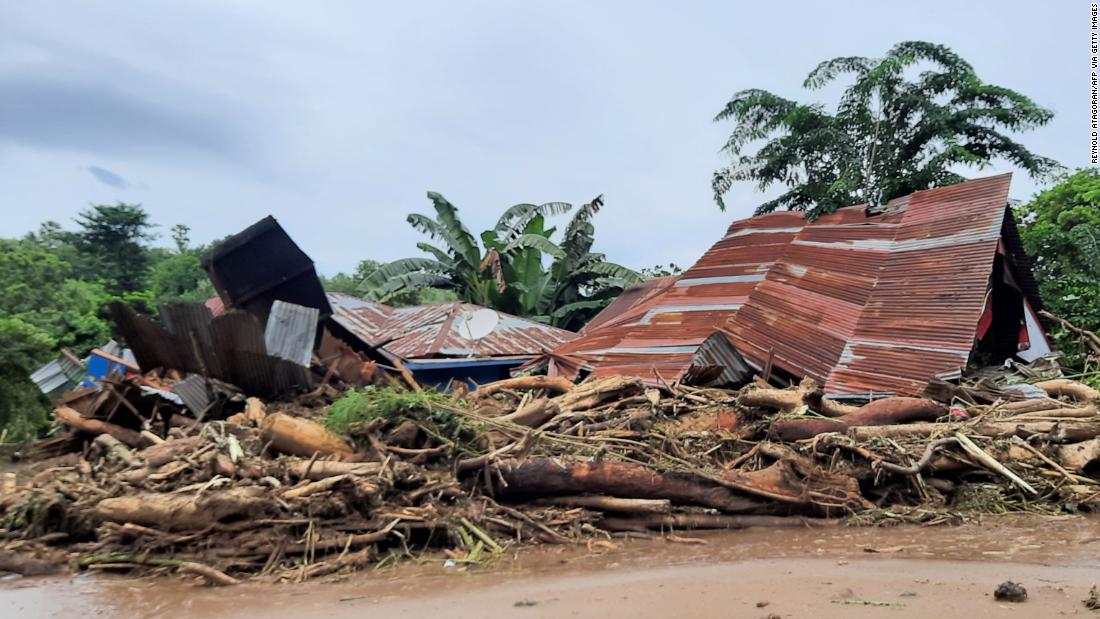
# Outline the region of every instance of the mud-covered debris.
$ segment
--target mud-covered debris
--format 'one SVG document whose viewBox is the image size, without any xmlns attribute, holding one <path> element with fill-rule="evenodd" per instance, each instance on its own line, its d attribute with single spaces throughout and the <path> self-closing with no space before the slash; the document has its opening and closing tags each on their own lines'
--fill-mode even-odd
<svg viewBox="0 0 1100 619">
<path fill-rule="evenodd" d="M 1016 603 L 1020 603 L 1026 601 L 1028 595 L 1026 590 L 1021 584 L 1011 581 L 1005 581 L 998 585 L 994 592 L 994 597 L 996 600 Z"/>
<path fill-rule="evenodd" d="M 1086 608 L 1093 610 L 1100 610 L 1100 590 L 1095 585 L 1090 588 L 1088 596 L 1083 602 Z"/>
</svg>

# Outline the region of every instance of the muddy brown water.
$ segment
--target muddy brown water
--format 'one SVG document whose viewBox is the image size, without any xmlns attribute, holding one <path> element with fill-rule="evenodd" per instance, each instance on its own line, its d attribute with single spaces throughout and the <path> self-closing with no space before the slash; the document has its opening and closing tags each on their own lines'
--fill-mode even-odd
<svg viewBox="0 0 1100 619">
<path fill-rule="evenodd" d="M 707 544 L 674 543 L 662 539 L 619 541 L 614 548 L 545 546 L 520 550 L 483 569 L 445 568 L 441 559 L 351 575 L 336 582 L 293 584 L 251 584 L 219 589 L 200 587 L 175 578 L 137 578 L 86 573 L 72 578 L 28 579 L 10 578 L 0 582 L 0 617 L 68 617 L 72 616 L 205 618 L 396 617 L 600 617 L 779 617 L 804 618 L 921 617 L 1100 617 L 1082 605 L 1091 585 L 1100 583 L 1100 518 L 1081 517 L 987 516 L 981 524 L 927 528 L 754 529 L 693 535 Z M 1030 595 L 1022 605 L 995 601 L 991 594 L 998 583 L 1011 579 L 1023 583 Z"/>
</svg>

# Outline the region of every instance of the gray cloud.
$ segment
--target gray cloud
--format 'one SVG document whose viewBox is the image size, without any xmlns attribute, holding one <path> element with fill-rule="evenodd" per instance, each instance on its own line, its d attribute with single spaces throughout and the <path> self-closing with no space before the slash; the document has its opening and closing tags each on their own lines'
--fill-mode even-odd
<svg viewBox="0 0 1100 619">
<path fill-rule="evenodd" d="M 125 189 L 129 187 L 130 183 L 126 181 L 123 177 L 110 170 L 96 166 L 89 166 L 85 169 L 92 174 L 99 182 L 108 186 L 120 189 Z"/>
<path fill-rule="evenodd" d="M 111 156 L 151 156 L 191 151 L 235 159 L 243 156 L 247 146 L 239 140 L 240 134 L 224 122 L 197 111 L 184 111 L 155 100 L 138 96 L 112 86 L 62 78 L 9 73 L 0 76 L 0 137 L 28 146 L 82 151 Z"/>
</svg>

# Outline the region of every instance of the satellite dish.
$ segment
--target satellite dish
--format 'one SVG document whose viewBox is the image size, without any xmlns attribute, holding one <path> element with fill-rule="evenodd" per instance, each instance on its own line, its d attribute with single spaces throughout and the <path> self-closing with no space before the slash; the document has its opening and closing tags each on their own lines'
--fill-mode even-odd
<svg viewBox="0 0 1100 619">
<path fill-rule="evenodd" d="M 479 340 L 490 334 L 496 327 L 500 320 L 499 314 L 494 309 L 482 308 L 471 312 L 464 311 L 456 317 L 455 326 L 459 335 L 468 340 Z"/>
</svg>

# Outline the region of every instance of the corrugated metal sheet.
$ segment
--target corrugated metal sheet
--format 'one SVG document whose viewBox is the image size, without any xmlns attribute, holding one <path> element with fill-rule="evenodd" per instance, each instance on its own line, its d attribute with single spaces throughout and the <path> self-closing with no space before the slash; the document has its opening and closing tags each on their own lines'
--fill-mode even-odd
<svg viewBox="0 0 1100 619">
<path fill-rule="evenodd" d="M 31 374 L 30 378 L 42 393 L 51 396 L 73 389 L 78 383 L 86 370 L 80 360 L 67 349 L 62 349 L 58 357 L 41 367 Z"/>
<path fill-rule="evenodd" d="M 475 341 L 464 338 L 456 327 L 456 319 L 483 308 L 476 305 L 459 302 L 400 308 L 394 308 L 338 293 L 328 293 L 329 302 L 333 308 L 333 320 L 364 343 L 372 347 L 382 347 L 385 351 L 405 359 L 417 359 L 439 357 L 477 357 L 532 356 L 547 352 L 575 337 L 573 332 L 498 312 L 499 320 L 491 333 Z"/>
<path fill-rule="evenodd" d="M 316 337 L 319 314 L 319 309 L 306 307 L 287 302 L 276 300 L 272 305 L 265 329 L 264 340 L 268 354 L 309 367 Z"/>
<path fill-rule="evenodd" d="M 139 315 L 125 303 L 115 302 L 110 305 L 112 318 L 118 332 L 131 347 L 141 368 L 147 371 L 159 368 L 170 369 L 217 378 L 239 387 L 246 393 L 262 397 L 282 396 L 294 390 L 310 388 L 310 377 L 307 368 L 290 361 L 268 355 L 264 339 L 264 330 L 254 314 L 242 312 L 227 312 L 208 321 L 198 318 L 207 308 L 197 304 L 190 308 L 177 308 L 168 312 L 176 318 L 172 325 L 183 332 L 172 333 L 153 320 Z"/>
<path fill-rule="evenodd" d="M 801 213 L 779 212 L 734 222 L 720 240 L 672 286 L 585 330 L 581 337 L 554 350 L 550 360 L 565 374 L 588 368 L 595 374 L 623 374 L 651 378 L 656 370 L 665 378 L 681 376 L 704 339 L 723 329 L 746 361 L 759 369 L 769 362 L 792 375 L 816 378 L 833 394 L 858 394 L 872 392 L 919 393 L 931 377 L 956 374 L 968 361 L 999 241 L 1012 220 L 1007 208 L 1010 174 L 910 194 L 871 214 L 862 206 L 849 207 L 807 223 Z M 1028 263 L 1016 260 L 1022 275 Z"/>
</svg>

